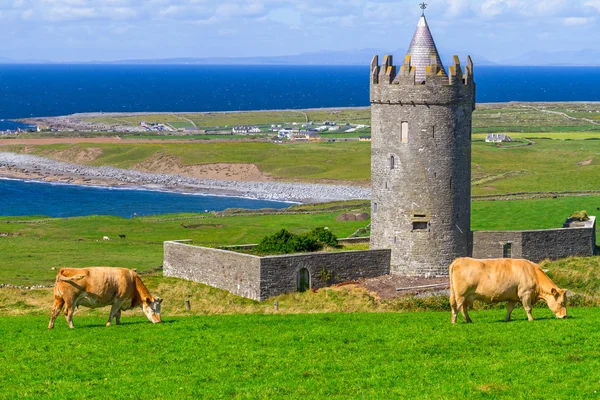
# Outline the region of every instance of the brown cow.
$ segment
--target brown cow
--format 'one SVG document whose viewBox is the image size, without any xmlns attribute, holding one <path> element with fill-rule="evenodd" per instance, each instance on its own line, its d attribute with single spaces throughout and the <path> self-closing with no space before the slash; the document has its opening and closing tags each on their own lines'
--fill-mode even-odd
<svg viewBox="0 0 600 400">
<path fill-rule="evenodd" d="M 92 308 L 102 307 L 112 305 L 106 326 L 110 326 L 113 318 L 116 318 L 116 325 L 120 324 L 121 311 L 137 307 L 142 307 L 143 311 L 149 320 L 154 323 L 160 322 L 160 306 L 162 299 L 152 296 L 139 277 L 135 269 L 103 267 L 89 267 L 85 268 L 61 268 L 58 272 L 54 287 L 54 303 L 48 328 L 52 330 L 56 318 L 65 306 L 65 316 L 70 328 L 74 328 L 72 320 L 74 309 L 79 305 Z"/>
<path fill-rule="evenodd" d="M 532 311 L 532 306 L 540 299 L 544 300 L 557 318 L 566 318 L 566 291 L 558 288 L 537 264 L 523 259 L 486 259 L 458 258 L 449 266 L 450 286 L 450 303 L 452 311 L 452 323 L 456 323 L 457 314 L 460 309 L 467 323 L 472 322 L 468 314 L 468 307 L 472 305 L 474 300 L 478 300 L 488 303 L 507 301 L 507 310 L 506 321 L 510 320 L 511 313 L 517 303 L 522 303 L 529 320 L 533 320 Z"/>
</svg>

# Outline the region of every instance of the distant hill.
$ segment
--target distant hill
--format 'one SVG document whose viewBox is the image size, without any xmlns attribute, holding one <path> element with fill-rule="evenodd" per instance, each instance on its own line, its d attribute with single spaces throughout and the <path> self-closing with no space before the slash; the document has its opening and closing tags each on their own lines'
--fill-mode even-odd
<svg viewBox="0 0 600 400">
<path fill-rule="evenodd" d="M 273 56 L 237 57 L 190 57 L 147 59 L 132 59 L 112 61 L 60 62 L 45 60 L 17 60 L 6 57 L 0 57 L 0 64 L 91 64 L 185 64 L 210 65 L 361 65 L 368 66 L 375 54 L 382 56 L 389 53 L 395 56 L 394 64 L 399 65 L 402 61 L 407 49 L 387 50 L 368 48 L 364 49 L 341 51 L 327 51 L 311 52 L 294 55 Z M 476 66 L 510 65 L 519 66 L 600 66 L 600 50 L 587 49 L 579 50 L 555 52 L 533 51 L 525 53 L 517 57 L 494 62 L 481 55 L 463 51 L 458 54 L 462 63 L 466 63 L 466 56 L 470 54 Z M 452 65 L 452 53 L 442 51 L 440 55 L 445 67 Z"/>
<path fill-rule="evenodd" d="M 521 56 L 501 61 L 501 65 L 530 66 L 600 66 L 600 50 L 585 49 L 583 50 L 564 51 L 556 52 L 532 51 L 521 55 Z"/>
<path fill-rule="evenodd" d="M 242 57 L 218 57 L 196 58 L 175 58 L 161 59 L 123 60 L 112 62 L 114 64 L 206 64 L 221 65 L 225 64 L 236 65 L 363 65 L 368 66 L 375 54 L 382 56 L 388 54 L 394 55 L 396 65 L 401 63 L 406 53 L 406 49 L 398 49 L 394 51 L 387 51 L 379 49 L 359 49 L 361 50 L 339 51 L 324 51 L 282 56 Z M 473 61 L 478 65 L 496 65 L 484 57 L 479 55 L 472 55 Z M 445 65 L 451 65 L 452 54 L 441 54 L 442 58 Z M 466 54 L 460 54 L 461 62 L 465 62 L 466 58 Z"/>
</svg>

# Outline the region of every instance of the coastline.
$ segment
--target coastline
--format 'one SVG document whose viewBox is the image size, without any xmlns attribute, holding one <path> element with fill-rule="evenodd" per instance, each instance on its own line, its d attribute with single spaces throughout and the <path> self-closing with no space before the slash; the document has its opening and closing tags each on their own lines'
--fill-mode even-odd
<svg viewBox="0 0 600 400">
<path fill-rule="evenodd" d="M 0 152 L 0 178 L 5 178 L 91 186 L 129 188 L 182 193 L 224 196 L 303 203 L 314 203 L 341 200 L 370 199 L 370 190 L 362 187 L 337 185 L 290 183 L 266 181 L 240 181 L 201 179 L 175 174 L 151 173 L 105 166 L 95 167 L 58 161 L 36 156 L 4 152 Z"/>
</svg>

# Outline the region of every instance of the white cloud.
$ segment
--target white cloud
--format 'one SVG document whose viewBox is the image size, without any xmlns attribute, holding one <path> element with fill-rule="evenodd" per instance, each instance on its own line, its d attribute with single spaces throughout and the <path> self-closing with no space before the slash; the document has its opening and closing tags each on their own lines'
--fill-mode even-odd
<svg viewBox="0 0 600 400">
<path fill-rule="evenodd" d="M 595 22 L 595 18 L 591 17 L 570 17 L 566 18 L 563 18 L 562 21 L 563 25 L 568 26 L 581 26 L 591 24 Z"/>
<path fill-rule="evenodd" d="M 585 6 L 591 7 L 595 8 L 599 13 L 600 11 L 600 0 L 589 0 L 584 3 Z"/>
</svg>

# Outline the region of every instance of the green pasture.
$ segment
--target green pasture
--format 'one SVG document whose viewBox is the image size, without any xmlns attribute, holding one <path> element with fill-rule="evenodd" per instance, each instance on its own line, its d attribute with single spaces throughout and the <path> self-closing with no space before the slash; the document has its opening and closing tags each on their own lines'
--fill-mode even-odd
<svg viewBox="0 0 600 400">
<path fill-rule="evenodd" d="M 73 145 L 61 144 L 35 147 L 34 154 L 51 157 L 53 152 L 68 149 L 98 148 L 102 150 L 102 155 L 88 164 L 93 165 L 110 165 L 122 168 L 129 168 L 144 161 L 156 153 L 161 153 L 177 157 L 183 165 L 217 163 L 255 163 L 262 172 L 284 180 L 311 181 L 317 179 L 364 181 L 370 178 L 370 142 L 350 141 L 348 142 L 288 143 L 276 144 L 268 142 L 238 142 L 123 144 L 108 144 L 94 143 Z M 7 150 L 22 151 L 25 146 L 11 146 Z"/>
<path fill-rule="evenodd" d="M 508 132 L 512 133 L 529 132 L 551 132 L 566 133 L 572 131 L 600 131 L 600 105 L 596 103 L 484 103 L 478 104 L 473 116 L 473 133 L 491 133 Z M 85 121 L 107 124 L 139 125 L 142 120 L 151 123 L 167 123 L 177 127 L 192 126 L 191 120 L 200 128 L 208 128 L 250 124 L 274 124 L 314 122 L 319 123 L 327 121 L 343 124 L 347 123 L 370 125 L 370 107 L 358 108 L 322 109 L 271 111 L 223 112 L 195 113 L 167 113 L 161 114 L 116 116 L 106 115 L 85 119 Z"/>
<path fill-rule="evenodd" d="M 530 146 L 503 148 L 491 143 L 479 142 L 474 142 L 472 149 L 472 173 L 473 195 L 484 195 L 519 192 L 550 192 L 598 190 L 600 186 L 600 140 L 542 140 L 536 140 L 536 145 Z"/>
<path fill-rule="evenodd" d="M 48 331 L 46 317 L 0 317 L 0 397 L 5 399 L 24 398 L 152 398 L 156 399 L 269 398 L 316 398 L 503 399 L 591 399 L 600 397 L 600 354 L 598 349 L 600 316 L 599 308 L 571 308 L 567 320 L 558 320 L 546 309 L 534 309 L 535 321 L 526 322 L 523 310 L 515 310 L 512 322 L 503 323 L 504 310 L 474 311 L 471 315 L 475 324 L 450 325 L 450 312 L 396 313 L 342 313 L 291 315 L 247 315 L 180 317 L 164 316 L 164 323 L 155 325 L 142 318 L 127 319 L 121 326 L 104 327 L 105 318 L 84 317 L 75 318 L 76 329 L 69 331 L 62 316 L 53 331 Z"/>
<path fill-rule="evenodd" d="M 128 219 L 108 216 L 95 216 L 60 219 L 37 217 L 0 217 L 0 247 L 2 254 L 0 261 L 0 283 L 24 284 L 51 283 L 55 274 L 51 267 L 81 267 L 93 265 L 120 266 L 145 271 L 161 267 L 163 259 L 163 242 L 168 240 L 191 239 L 194 243 L 213 247 L 231 245 L 256 243 L 262 238 L 284 228 L 300 234 L 316 227 L 328 227 L 340 238 L 349 236 L 357 230 L 368 225 L 369 221 L 337 221 L 336 217 L 345 212 L 369 212 L 369 202 L 350 202 L 327 205 L 306 205 L 292 207 L 289 213 L 273 214 L 252 213 L 239 215 L 234 213 L 222 214 L 185 214 L 142 217 Z M 585 209 L 592 215 L 599 214 L 600 196 L 581 196 L 531 200 L 505 201 L 477 201 L 472 203 L 472 230 L 509 230 L 559 228 L 567 217 L 577 210 Z M 101 240 L 103 236 L 109 236 L 110 241 Z M 119 239 L 119 234 L 127 235 L 125 239 Z M 312 212 L 308 214 L 295 214 L 302 211 Z"/>
<path fill-rule="evenodd" d="M 158 123 L 169 124 L 176 128 L 195 125 L 200 128 L 229 127 L 237 125 L 262 125 L 311 122 L 320 123 L 326 121 L 341 123 L 362 124 L 370 124 L 370 108 L 317 109 L 299 110 L 228 112 L 182 113 L 133 114 L 122 116 L 112 116 L 108 114 L 95 117 L 84 118 L 83 121 L 94 123 L 109 124 L 116 124 L 136 126 L 142 121 L 149 123 Z"/>
<path fill-rule="evenodd" d="M 575 196 L 570 197 L 501 201 L 475 201 L 471 203 L 471 230 L 527 230 L 561 228 L 564 221 L 574 212 L 580 210 L 586 210 L 589 215 L 596 215 L 600 217 L 600 196 Z"/>
<path fill-rule="evenodd" d="M 158 153 L 175 156 L 183 165 L 217 163 L 254 163 L 263 172 L 277 179 L 312 182 L 320 180 L 333 181 L 358 181 L 366 184 L 370 178 L 370 143 L 354 141 L 274 144 L 266 142 L 216 142 L 180 143 L 171 142 L 146 144 L 103 144 L 95 143 L 71 145 L 61 144 L 34 147 L 34 154 L 50 157 L 57 151 L 70 149 L 74 152 L 88 148 L 100 148 L 103 154 L 88 164 L 95 165 L 110 165 L 122 168 L 131 168 Z M 561 140 L 535 139 L 535 145 L 516 147 L 499 147 L 494 144 L 476 140 L 472 146 L 472 172 L 473 196 L 523 192 L 595 191 L 600 187 L 600 140 Z M 26 146 L 6 146 L 7 151 L 22 151 Z"/>
<path fill-rule="evenodd" d="M 63 266 L 78 267 L 94 265 L 119 266 L 129 268 L 138 268 L 141 272 L 162 266 L 163 256 L 163 242 L 168 240 L 191 239 L 195 243 L 213 247 L 229 245 L 256 243 L 265 236 L 284 228 L 296 233 L 301 233 L 317 227 L 327 227 L 339 237 L 347 237 L 358 229 L 366 226 L 369 221 L 336 221 L 336 215 L 355 208 L 351 206 L 334 212 L 326 211 L 314 214 L 283 214 L 222 216 L 209 214 L 193 215 L 187 214 L 125 219 L 120 217 L 100 216 L 55 219 L 0 217 L 0 232 L 9 236 L 0 236 L 0 247 L 2 254 L 0 261 L 0 283 L 27 284 L 42 282 L 51 283 L 56 272 L 50 268 Z M 102 240 L 103 236 L 109 236 L 110 241 Z M 126 235 L 125 239 L 119 238 L 119 234 Z"/>
</svg>

